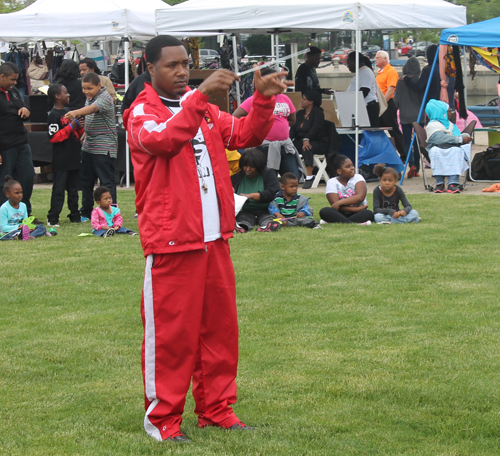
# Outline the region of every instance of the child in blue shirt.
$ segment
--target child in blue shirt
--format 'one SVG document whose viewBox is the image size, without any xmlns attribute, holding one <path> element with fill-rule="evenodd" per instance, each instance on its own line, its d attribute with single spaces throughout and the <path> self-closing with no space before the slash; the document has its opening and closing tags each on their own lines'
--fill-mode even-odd
<svg viewBox="0 0 500 456">
<path fill-rule="evenodd" d="M 122 227 L 123 221 L 119 208 L 112 205 L 112 197 L 109 188 L 100 185 L 94 192 L 94 199 L 99 206 L 99 207 L 93 209 L 91 216 L 91 222 L 94 234 L 101 237 L 109 237 L 114 235 L 115 233 L 122 234 L 136 235 L 137 233 L 129 229 Z"/>
<path fill-rule="evenodd" d="M 33 239 L 36 237 L 42 236 L 46 233 L 46 229 L 44 225 L 38 225 L 32 230 L 26 225 L 22 224 L 23 220 L 28 218 L 27 206 L 22 201 L 23 195 L 23 191 L 19 182 L 14 180 L 11 176 L 6 176 L 3 191 L 8 200 L 0 206 L 0 240 L 13 240 L 17 239 L 24 240 Z"/>
</svg>

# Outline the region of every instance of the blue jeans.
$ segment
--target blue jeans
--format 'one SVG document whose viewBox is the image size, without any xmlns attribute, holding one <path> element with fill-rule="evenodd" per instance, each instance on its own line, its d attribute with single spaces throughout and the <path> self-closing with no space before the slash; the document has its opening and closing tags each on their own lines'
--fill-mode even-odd
<svg viewBox="0 0 500 456">
<path fill-rule="evenodd" d="M 436 185 L 444 185 L 445 183 L 445 177 L 449 178 L 448 179 L 448 185 L 455 184 L 459 184 L 460 182 L 459 175 L 441 176 L 436 176 L 438 175 L 434 176 L 436 180 Z"/>
<path fill-rule="evenodd" d="M 30 231 L 30 236 L 36 237 L 40 237 L 46 234 L 46 227 L 43 225 L 36 225 L 35 229 L 31 232 Z M 21 233 L 21 229 L 18 229 L 0 238 L 0 240 L 12 240 L 16 238 Z"/>
<path fill-rule="evenodd" d="M 412 210 L 405 216 L 401 216 L 398 218 L 393 218 L 392 216 L 378 213 L 374 215 L 375 222 L 378 223 L 382 222 L 399 223 L 407 223 L 416 222 L 419 216 L 418 211 Z"/>
<path fill-rule="evenodd" d="M 93 193 L 95 182 L 98 177 L 100 185 L 109 188 L 114 205 L 117 201 L 116 194 L 115 167 L 115 163 L 116 159 L 112 159 L 109 154 L 105 155 L 99 154 L 94 154 L 82 151 L 82 161 L 80 175 L 82 191 L 82 201 L 81 216 L 90 218 L 94 203 Z"/>
<path fill-rule="evenodd" d="M 3 162 L 0 166 L 0 185 L 3 186 L 5 182 L 5 176 L 10 175 L 21 184 L 23 191 L 23 197 L 22 202 L 26 203 L 28 215 L 31 215 L 32 208 L 30 201 L 32 193 L 34 181 L 34 170 L 30 145 L 28 143 L 21 145 L 6 149 L 0 150 Z M 0 191 L 0 205 L 7 201 L 7 197 Z"/>
<path fill-rule="evenodd" d="M 115 230 L 115 233 L 120 234 L 129 234 L 134 233 L 133 230 L 128 229 L 123 227 L 122 227 L 117 230 Z M 101 237 L 105 234 L 107 230 L 103 229 L 99 229 L 101 230 L 93 230 L 93 234 L 94 234 Z"/>
<path fill-rule="evenodd" d="M 402 124 L 403 136 L 405 149 L 407 154 L 409 153 L 413 132 L 413 128 L 412 124 Z M 413 145 L 413 151 L 410 157 L 409 162 L 410 167 L 415 166 L 417 171 L 421 170 L 420 169 L 420 154 L 417 145 L 416 138 Z M 424 127 L 424 124 L 419 124 L 423 127 Z"/>
</svg>

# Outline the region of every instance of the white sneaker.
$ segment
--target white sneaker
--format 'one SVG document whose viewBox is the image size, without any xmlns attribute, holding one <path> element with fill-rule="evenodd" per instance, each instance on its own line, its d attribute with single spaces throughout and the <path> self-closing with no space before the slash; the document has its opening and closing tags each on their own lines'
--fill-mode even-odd
<svg viewBox="0 0 500 456">
<path fill-rule="evenodd" d="M 50 227 L 60 227 L 60 225 L 56 223 L 55 224 L 51 224 L 48 220 L 47 222 L 47 226 Z"/>
<path fill-rule="evenodd" d="M 329 222 L 327 222 L 322 219 L 320 219 L 320 225 L 326 224 Z"/>
<path fill-rule="evenodd" d="M 377 224 L 382 225 L 389 225 L 392 223 L 389 221 L 380 221 L 382 222 L 377 222 Z"/>
<path fill-rule="evenodd" d="M 357 225 L 364 226 L 368 226 L 372 224 L 372 222 L 370 221 L 365 221 L 367 222 L 360 223 Z"/>
<path fill-rule="evenodd" d="M 109 228 L 103 235 L 103 237 L 110 237 L 114 235 L 115 234 L 115 230 L 113 228 Z"/>
</svg>

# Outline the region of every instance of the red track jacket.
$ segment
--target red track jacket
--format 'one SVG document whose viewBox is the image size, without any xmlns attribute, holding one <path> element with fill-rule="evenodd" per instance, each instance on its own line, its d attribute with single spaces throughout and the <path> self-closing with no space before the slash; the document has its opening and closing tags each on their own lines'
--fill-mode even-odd
<svg viewBox="0 0 500 456">
<path fill-rule="evenodd" d="M 139 227 L 142 245 L 145 255 L 187 251 L 205 248 L 201 201 L 198 176 L 193 149 L 190 141 L 201 127 L 211 160 L 219 202 L 221 233 L 224 240 L 231 238 L 235 222 L 234 200 L 225 148 L 232 150 L 260 145 L 270 130 L 274 121 L 273 113 L 276 97 L 265 97 L 256 92 L 249 115 L 241 119 L 237 119 L 207 102 L 209 97 L 196 90 L 188 90 L 181 100 L 182 110 L 175 115 L 163 104 L 155 90 L 147 83 L 144 90 L 124 114 L 123 119 L 126 127 L 134 170 L 137 211 L 139 215 Z"/>
</svg>

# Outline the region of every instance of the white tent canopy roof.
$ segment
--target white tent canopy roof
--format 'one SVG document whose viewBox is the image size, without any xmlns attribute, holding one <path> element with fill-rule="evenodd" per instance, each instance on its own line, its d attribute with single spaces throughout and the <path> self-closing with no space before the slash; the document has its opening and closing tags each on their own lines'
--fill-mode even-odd
<svg viewBox="0 0 500 456">
<path fill-rule="evenodd" d="M 361 30 L 437 28 L 442 29 L 466 24 L 466 8 L 449 3 L 443 0 L 370 0 L 350 1 L 312 0 L 306 3 L 302 0 L 216 0 L 209 2 L 205 0 L 189 0 L 172 8 L 156 10 L 156 30 L 158 34 L 172 34 L 176 31 L 199 32 L 244 33 L 262 33 L 279 29 L 283 32 L 319 33 L 332 30 Z"/>
<path fill-rule="evenodd" d="M 76 38 L 87 40 L 103 40 L 120 39 L 125 36 L 138 40 L 149 39 L 155 35 L 155 10 L 169 8 L 169 5 L 160 0 L 87 0 L 83 2 L 62 0 L 39 0 L 24 9 L 15 13 L 0 14 L 0 41 L 21 42 L 32 40 L 55 40 Z"/>
</svg>

